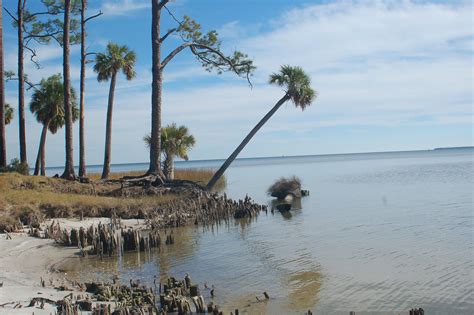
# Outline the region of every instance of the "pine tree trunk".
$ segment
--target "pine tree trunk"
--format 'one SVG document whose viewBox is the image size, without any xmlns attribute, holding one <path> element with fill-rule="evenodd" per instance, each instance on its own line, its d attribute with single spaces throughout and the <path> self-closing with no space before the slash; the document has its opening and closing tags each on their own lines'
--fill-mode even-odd
<svg viewBox="0 0 474 315">
<path fill-rule="evenodd" d="M 160 21 L 161 9 L 159 4 L 160 0 L 152 0 L 152 77 L 153 75 L 152 84 L 152 109 L 150 155 L 150 162 L 148 174 L 157 174 L 162 175 L 160 162 L 161 156 L 161 116 L 162 94 L 162 84 L 163 82 L 161 64 L 160 60 L 161 56 L 160 29 Z"/>
<path fill-rule="evenodd" d="M 36 158 L 34 174 L 35 176 L 39 175 L 41 170 L 41 175 L 44 176 L 45 174 L 44 166 L 45 152 L 45 147 L 46 139 L 49 123 L 49 121 L 43 125 L 42 133 L 41 131 L 40 141 L 38 149 L 37 158 Z"/>
<path fill-rule="evenodd" d="M 19 103 L 18 105 L 19 127 L 20 154 L 20 160 L 22 164 L 27 165 L 26 139 L 25 120 L 25 112 L 24 108 L 25 104 L 24 87 L 24 57 L 23 34 L 23 10 L 24 0 L 18 0 L 18 11 L 17 9 L 18 17 L 18 83 L 18 99 Z"/>
<path fill-rule="evenodd" d="M 3 10 L 0 10 L 0 168 L 4 168 L 7 166 L 6 151 L 5 113 L 5 96 L 4 75 L 4 71 L 3 48 Z M 2 0 L 0 0 L 0 8 L 3 8 Z"/>
<path fill-rule="evenodd" d="M 75 179 L 75 175 L 73 159 L 73 123 L 72 114 L 71 93 L 70 70 L 70 20 L 71 0 L 65 0 L 64 5 L 64 19 L 63 42 L 63 62 L 64 96 L 65 120 L 65 145 L 66 153 L 65 170 L 61 177 L 66 179 L 73 180 Z"/>
<path fill-rule="evenodd" d="M 109 175 L 110 171 L 111 152 L 112 132 L 112 117 L 113 111 L 114 95 L 116 80 L 116 73 L 113 73 L 111 79 L 109 93 L 107 113 L 106 129 L 105 146 L 103 169 L 101 179 L 107 179 Z"/>
<path fill-rule="evenodd" d="M 84 124 L 85 106 L 84 102 L 85 94 L 85 81 L 86 59 L 86 53 L 85 49 L 86 41 L 85 18 L 86 11 L 87 7 L 87 0 L 82 0 L 81 9 L 81 59 L 80 82 L 80 106 L 79 129 L 79 177 L 85 177 L 86 175 L 85 149 Z"/>
<path fill-rule="evenodd" d="M 235 150 L 227 159 L 219 169 L 213 176 L 209 182 L 206 187 L 207 190 L 212 190 L 215 184 L 224 173 L 229 166 L 235 159 L 237 156 L 248 143 L 252 138 L 258 131 L 272 116 L 284 103 L 290 99 L 289 95 L 285 93 L 285 96 L 278 101 L 274 106 L 259 122 L 244 139 L 241 143 Z"/>
</svg>

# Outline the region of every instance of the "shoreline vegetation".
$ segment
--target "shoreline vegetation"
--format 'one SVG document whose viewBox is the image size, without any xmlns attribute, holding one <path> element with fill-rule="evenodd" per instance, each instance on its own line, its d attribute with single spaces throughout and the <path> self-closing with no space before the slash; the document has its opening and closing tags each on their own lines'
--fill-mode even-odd
<svg viewBox="0 0 474 315">
<path fill-rule="evenodd" d="M 16 173 L 0 173 L 0 210 L 0 233 L 4 231 L 11 232 L 21 224 L 26 225 L 35 225 L 39 223 L 45 218 L 72 217 L 111 217 L 112 214 L 122 218 L 143 218 L 156 207 L 173 207 L 171 204 L 180 200 L 189 199 L 189 192 L 179 192 L 168 189 L 160 191 L 151 187 L 147 190 L 139 188 L 124 188 L 119 180 L 125 176 L 138 176 L 142 172 L 127 172 L 125 173 L 111 173 L 111 179 L 107 181 L 99 180 L 100 174 L 91 174 L 89 183 L 82 183 L 55 178 L 20 175 Z M 176 171 L 176 179 L 193 182 L 203 185 L 214 172 L 210 169 L 185 169 Z M 224 176 L 216 188 L 225 189 L 226 181 Z"/>
</svg>

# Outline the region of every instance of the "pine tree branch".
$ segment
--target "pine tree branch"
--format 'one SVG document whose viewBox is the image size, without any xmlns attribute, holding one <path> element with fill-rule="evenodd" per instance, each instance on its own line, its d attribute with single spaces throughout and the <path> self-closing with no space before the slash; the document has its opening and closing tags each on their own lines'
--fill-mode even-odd
<svg viewBox="0 0 474 315">
<path fill-rule="evenodd" d="M 181 26 L 182 26 L 182 21 L 178 20 L 173 13 L 169 10 L 167 6 L 164 6 L 164 8 L 167 12 L 172 18 L 176 22 Z"/>
<path fill-rule="evenodd" d="M 192 43 L 186 42 L 176 48 L 162 61 L 161 66 L 162 69 L 178 54 L 185 49 L 189 47 L 192 53 L 200 60 L 205 64 L 210 64 L 218 69 L 223 72 L 226 71 L 225 66 L 228 66 L 235 74 L 241 75 L 242 71 L 238 67 L 247 65 L 247 69 L 245 72 L 246 79 L 250 86 L 253 86 L 250 80 L 250 76 L 252 68 L 250 65 L 244 64 L 237 64 L 227 57 L 221 52 L 219 50 L 204 44 Z M 216 61 L 206 57 L 208 52 L 215 54 L 224 61 L 220 63 Z M 199 52 L 198 49 L 206 50 L 202 52 Z"/>
<path fill-rule="evenodd" d="M 183 50 L 191 46 L 193 44 L 191 43 L 184 43 L 182 44 L 176 48 L 171 52 L 169 54 L 161 63 L 161 68 L 163 68 L 179 53 Z"/>
<path fill-rule="evenodd" d="M 23 46 L 26 50 L 30 51 L 31 55 L 30 57 L 30 61 L 34 63 L 37 69 L 40 69 L 41 67 L 38 61 L 35 60 L 35 58 L 37 55 L 35 50 L 26 45 L 23 45 Z M 26 80 L 25 81 L 26 83 Z"/>
<path fill-rule="evenodd" d="M 38 38 L 36 39 L 42 38 L 53 37 L 56 35 L 61 34 L 63 33 L 62 29 L 60 32 L 59 30 L 51 33 L 41 34 L 33 34 L 28 32 L 24 32 L 28 35 L 24 36 L 25 41 L 27 39 L 33 38 L 32 39 Z"/>
<path fill-rule="evenodd" d="M 84 20 L 84 23 L 86 23 L 91 20 L 100 16 L 104 14 L 103 13 L 101 10 L 100 12 L 94 15 L 89 17 Z"/>
<path fill-rule="evenodd" d="M 18 23 L 18 19 L 11 13 L 10 12 L 5 6 L 4 9 L 11 18 L 17 23 Z"/>
<path fill-rule="evenodd" d="M 169 35 L 170 35 L 176 32 L 177 30 L 177 28 L 173 28 L 169 30 L 168 31 L 165 35 L 160 38 L 160 43 L 163 43 Z"/>
<path fill-rule="evenodd" d="M 161 10 L 164 6 L 165 8 L 165 5 L 170 1 L 168 0 L 162 0 L 158 5 L 158 10 Z"/>
</svg>

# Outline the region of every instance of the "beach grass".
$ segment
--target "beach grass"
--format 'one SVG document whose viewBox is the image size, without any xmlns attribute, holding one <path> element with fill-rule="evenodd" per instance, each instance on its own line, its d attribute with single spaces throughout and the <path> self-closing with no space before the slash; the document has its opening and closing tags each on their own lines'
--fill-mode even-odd
<svg viewBox="0 0 474 315">
<path fill-rule="evenodd" d="M 113 213 L 123 218 L 141 217 L 146 209 L 153 208 L 179 197 L 174 195 L 129 197 L 109 197 L 99 195 L 104 192 L 120 188 L 118 184 L 97 185 L 74 182 L 61 179 L 35 176 L 26 176 L 15 173 L 0 173 L 0 232 L 5 225 L 25 217 L 36 216 L 40 218 L 53 217 L 83 217 L 109 216 Z"/>
<path fill-rule="evenodd" d="M 56 178 L 37 176 L 27 176 L 16 173 L 0 173 L 0 233 L 8 226 L 16 225 L 14 223 L 29 221 L 33 218 L 40 219 L 58 217 L 92 217 L 103 216 L 110 217 L 113 213 L 123 218 L 143 217 L 148 209 L 152 209 L 180 197 L 176 195 L 125 197 L 110 197 L 105 195 L 120 188 L 120 183 L 99 182 L 100 174 L 90 174 L 91 183 L 87 184 Z M 215 172 L 211 169 L 177 169 L 174 178 L 194 181 L 204 186 Z M 136 176 L 143 175 L 144 171 L 134 171 L 130 172 L 111 173 L 110 179 L 119 179 L 125 176 Z M 218 183 L 218 189 L 224 188 L 226 184 L 224 176 Z"/>
</svg>

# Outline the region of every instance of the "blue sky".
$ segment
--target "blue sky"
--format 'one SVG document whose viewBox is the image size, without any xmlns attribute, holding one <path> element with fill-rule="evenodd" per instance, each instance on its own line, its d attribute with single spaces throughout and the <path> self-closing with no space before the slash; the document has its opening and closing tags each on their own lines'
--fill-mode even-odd
<svg viewBox="0 0 474 315">
<path fill-rule="evenodd" d="M 241 157 L 426 149 L 437 147 L 473 145 L 473 48 L 474 42 L 473 9 L 471 1 L 326 1 L 264 0 L 257 1 L 175 0 L 169 7 L 177 17 L 188 15 L 197 20 L 204 30 L 217 30 L 223 42 L 223 50 L 227 52 L 237 49 L 249 54 L 258 68 L 253 79 L 254 86 L 251 90 L 246 81 L 229 74 L 218 76 L 205 72 L 189 52 L 184 52 L 166 68 L 163 101 L 163 125 L 174 122 L 188 126 L 197 139 L 197 145 L 190 153 L 190 159 L 226 158 L 249 131 L 283 94 L 282 89 L 266 84 L 267 77 L 283 64 L 300 65 L 308 72 L 319 95 L 311 107 L 302 112 L 291 104 L 284 105 L 241 153 Z M 148 153 L 141 139 L 150 129 L 151 48 L 150 44 L 151 0 L 89 0 L 89 14 L 102 10 L 104 15 L 89 23 L 88 52 L 103 51 L 108 41 L 127 45 L 137 53 L 136 77 L 132 82 L 120 77 L 117 83 L 113 123 L 112 163 L 142 162 L 148 160 Z M 108 83 L 98 83 L 90 65 L 87 73 L 86 100 L 86 154 L 88 164 L 100 164 L 103 159 Z M 42 68 L 38 70 L 25 57 L 27 74 L 33 82 L 62 71 L 61 47 L 52 45 L 36 47 Z M 4 13 L 5 69 L 16 70 L 16 31 L 11 27 L 9 17 Z M 47 165 L 62 165 L 64 156 L 64 134 L 62 130 L 55 135 L 47 135 Z M 29 163 L 34 163 L 41 127 L 27 111 L 27 142 Z M 7 129 L 8 159 L 18 156 L 18 124 L 16 119 Z M 72 48 L 72 77 L 75 88 L 79 88 L 79 45 Z M 13 107 L 17 107 L 17 84 L 9 81 L 5 98 Z M 162 30 L 174 27 L 174 21 L 164 12 Z M 165 53 L 180 43 L 178 38 L 171 38 L 165 48 Z M 16 1 L 6 0 L 3 5 L 14 12 Z M 74 140 L 78 143 L 77 125 Z M 36 6 L 39 1 L 28 1 Z M 78 150 L 75 146 L 76 164 Z"/>
</svg>

